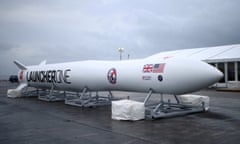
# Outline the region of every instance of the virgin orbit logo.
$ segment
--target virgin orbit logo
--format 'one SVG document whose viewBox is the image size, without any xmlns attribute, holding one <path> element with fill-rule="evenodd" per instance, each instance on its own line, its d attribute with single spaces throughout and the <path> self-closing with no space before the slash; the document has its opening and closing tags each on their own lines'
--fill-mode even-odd
<svg viewBox="0 0 240 144">
<path fill-rule="evenodd" d="M 107 76 L 108 80 L 111 84 L 116 84 L 117 80 L 117 72 L 115 68 L 111 68 L 108 72 Z"/>
</svg>

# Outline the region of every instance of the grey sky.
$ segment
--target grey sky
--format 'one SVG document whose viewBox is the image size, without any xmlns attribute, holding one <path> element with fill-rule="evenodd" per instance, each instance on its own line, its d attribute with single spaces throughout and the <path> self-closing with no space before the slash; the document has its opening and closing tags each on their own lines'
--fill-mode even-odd
<svg viewBox="0 0 240 144">
<path fill-rule="evenodd" d="M 27 65 L 37 64 L 46 59 L 50 63 L 91 59 L 116 60 L 120 57 L 117 48 L 124 47 L 125 49 L 123 56 L 125 59 L 129 53 L 132 58 L 140 58 L 152 55 L 158 52 L 179 49 L 234 44 L 240 43 L 240 0 L 210 0 L 206 1 L 200 0 L 167 0 L 169 1 L 158 0 L 63 0 L 0 0 L 0 75 L 14 74 L 18 70 L 12 61 L 16 59 Z"/>
</svg>

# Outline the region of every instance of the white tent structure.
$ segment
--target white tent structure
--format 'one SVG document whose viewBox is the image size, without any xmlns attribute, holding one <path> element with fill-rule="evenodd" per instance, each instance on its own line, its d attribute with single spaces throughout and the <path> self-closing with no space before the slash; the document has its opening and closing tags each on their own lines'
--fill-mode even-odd
<svg viewBox="0 0 240 144">
<path fill-rule="evenodd" d="M 160 53 L 149 57 L 147 58 L 156 58 L 156 59 L 160 57 L 164 58 L 177 57 L 184 57 L 198 59 L 202 60 L 216 67 L 221 71 L 224 73 L 224 77 L 215 85 L 218 87 L 240 87 L 240 44 L 236 45 L 232 45 L 220 46 L 212 47 L 200 48 L 188 49 L 171 51 L 163 52 Z"/>
</svg>

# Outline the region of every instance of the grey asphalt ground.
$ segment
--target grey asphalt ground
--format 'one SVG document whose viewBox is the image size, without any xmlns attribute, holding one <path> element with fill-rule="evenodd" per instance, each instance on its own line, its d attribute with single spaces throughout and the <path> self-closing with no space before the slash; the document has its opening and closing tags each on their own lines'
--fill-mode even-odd
<svg viewBox="0 0 240 144">
<path fill-rule="evenodd" d="M 221 144 L 235 144 L 240 143 L 240 92 L 218 92 L 208 89 L 197 92 L 194 94 L 206 95 L 210 97 L 211 108 L 209 112 L 203 113 L 197 113 L 189 115 L 153 120 L 154 121 L 144 120 L 134 122 L 130 121 L 117 121 L 111 119 L 111 106 L 106 106 L 94 108 L 83 108 L 66 105 L 62 102 L 47 102 L 38 100 L 37 97 L 11 99 L 6 97 L 6 93 L 9 88 L 15 88 L 17 84 L 13 84 L 6 82 L 0 82 L 0 144 L 78 144 L 105 144 L 109 143 L 113 144 L 147 144 L 151 143 L 162 144 L 208 144 L 212 143 Z M 113 92 L 114 96 L 123 97 L 130 96 L 131 99 L 142 101 L 147 94 L 139 93 L 117 92 Z"/>
</svg>

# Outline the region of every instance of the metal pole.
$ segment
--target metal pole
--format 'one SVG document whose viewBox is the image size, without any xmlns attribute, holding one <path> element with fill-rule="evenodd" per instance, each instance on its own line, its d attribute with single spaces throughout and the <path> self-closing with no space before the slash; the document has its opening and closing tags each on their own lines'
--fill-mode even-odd
<svg viewBox="0 0 240 144">
<path fill-rule="evenodd" d="M 118 48 L 118 50 L 120 54 L 120 60 L 122 60 L 122 53 L 124 52 L 124 48 Z"/>
</svg>

